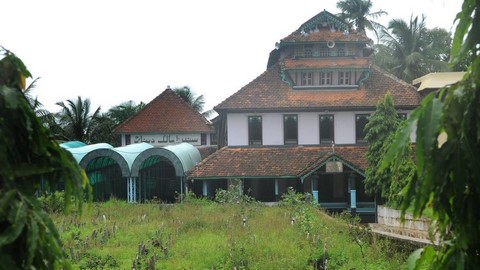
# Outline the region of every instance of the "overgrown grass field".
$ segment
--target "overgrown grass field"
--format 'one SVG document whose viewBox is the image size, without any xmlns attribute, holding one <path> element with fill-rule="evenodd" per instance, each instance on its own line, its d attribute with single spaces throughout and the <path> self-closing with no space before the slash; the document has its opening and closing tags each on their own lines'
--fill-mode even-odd
<svg viewBox="0 0 480 270">
<path fill-rule="evenodd" d="M 122 201 L 112 200 L 104 203 L 90 203 L 84 206 L 82 215 L 70 214 L 52 214 L 53 220 L 59 231 L 67 253 L 74 269 L 326 269 L 371 269 L 401 269 L 407 254 L 395 250 L 384 240 L 374 239 L 367 230 L 355 229 L 342 219 L 333 218 L 317 208 L 307 204 L 281 204 L 274 207 L 256 203 L 222 204 L 201 200 L 191 200 L 183 204 L 168 205 L 155 203 L 139 204 L 129 204 Z"/>
</svg>

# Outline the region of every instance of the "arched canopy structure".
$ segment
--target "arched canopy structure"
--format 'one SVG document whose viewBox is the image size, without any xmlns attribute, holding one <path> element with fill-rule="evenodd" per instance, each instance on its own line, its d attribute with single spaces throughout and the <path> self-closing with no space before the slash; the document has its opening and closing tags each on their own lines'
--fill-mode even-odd
<svg viewBox="0 0 480 270">
<path fill-rule="evenodd" d="M 196 147 L 188 143 L 182 143 L 175 145 L 170 145 L 158 148 L 146 143 L 133 144 L 115 148 L 109 144 L 105 143 L 101 143 L 89 145 L 76 141 L 61 143 L 60 146 L 70 152 L 81 167 L 85 169 L 89 168 L 91 169 L 100 168 L 104 166 L 110 165 L 110 163 L 115 162 L 120 166 L 123 177 L 139 177 L 139 170 L 145 166 L 144 162 L 151 157 L 156 156 L 169 160 L 174 167 L 176 176 L 184 176 L 185 173 L 199 162 L 201 161 L 201 157 L 200 153 Z"/>
<path fill-rule="evenodd" d="M 70 148 L 66 148 L 66 150 L 70 152 L 73 156 L 79 165 L 80 164 L 81 164 L 82 159 L 88 154 L 93 151 L 100 149 L 111 149 L 114 147 L 113 146 L 107 143 L 98 143 L 96 144 L 88 145 L 81 147 Z"/>
<path fill-rule="evenodd" d="M 131 168 L 131 177 L 138 177 L 140 169 L 141 169 L 145 166 L 144 162 L 151 157 L 156 156 L 165 158 L 171 162 L 175 169 L 175 173 L 177 177 L 184 176 L 185 172 L 192 168 L 196 163 L 201 161 L 201 157 L 200 153 L 197 148 L 190 144 L 186 143 L 181 143 L 181 144 L 165 146 L 160 148 L 151 148 L 147 149 L 138 155 L 139 156 L 135 159 Z"/>
<path fill-rule="evenodd" d="M 78 141 L 70 141 L 62 143 L 61 142 L 60 147 L 61 147 L 65 149 L 71 148 L 75 148 L 82 147 L 86 146 L 86 144 L 82 142 Z"/>
<path fill-rule="evenodd" d="M 199 150 L 189 143 L 184 143 L 160 147 L 155 147 L 148 143 L 140 143 L 114 148 L 110 144 L 102 143 L 82 146 L 82 142 L 69 142 L 61 145 L 72 154 L 79 165 L 86 171 L 93 189 L 95 200 L 100 201 L 107 200 L 112 197 L 126 199 L 130 202 L 135 202 L 143 200 L 159 199 L 163 201 L 175 201 L 176 194 L 182 194 L 186 172 L 202 160 Z"/>
</svg>

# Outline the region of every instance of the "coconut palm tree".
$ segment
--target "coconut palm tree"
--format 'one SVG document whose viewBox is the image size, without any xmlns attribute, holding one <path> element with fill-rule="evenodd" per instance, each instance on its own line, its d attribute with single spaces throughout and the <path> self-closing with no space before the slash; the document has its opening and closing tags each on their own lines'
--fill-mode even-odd
<svg viewBox="0 0 480 270">
<path fill-rule="evenodd" d="M 145 103 L 141 102 L 139 104 L 135 104 L 135 102 L 131 100 L 130 101 L 124 102 L 109 109 L 107 113 L 107 116 L 112 119 L 115 124 L 116 125 L 120 124 L 136 114 L 138 112 L 145 106 Z"/>
<path fill-rule="evenodd" d="M 381 40 L 384 46 L 380 46 L 378 50 L 383 50 L 379 54 L 383 56 L 382 59 L 377 58 L 376 60 L 379 65 L 387 68 L 392 73 L 405 81 L 410 82 L 414 79 L 422 76 L 430 72 L 437 71 L 444 71 L 448 70 L 447 63 L 440 60 L 429 57 L 428 50 L 432 49 L 432 45 L 429 41 L 429 31 L 426 27 L 424 15 L 421 19 L 412 16 L 409 23 L 401 19 L 394 19 L 389 22 L 387 30 L 382 31 Z"/>
<path fill-rule="evenodd" d="M 215 112 L 214 110 L 203 111 L 205 102 L 204 100 L 204 96 L 202 95 L 195 97 L 195 95 L 191 89 L 187 86 L 185 86 L 181 88 L 175 88 L 174 91 L 188 104 L 195 110 L 202 114 L 207 119 L 213 116 Z"/>
<path fill-rule="evenodd" d="M 57 102 L 56 104 L 61 107 L 61 111 L 57 115 L 58 122 L 63 131 L 63 136 L 69 140 L 78 140 L 87 143 L 91 143 L 91 136 L 97 120 L 100 115 L 100 106 L 92 113 L 90 109 L 91 103 L 88 98 L 84 100 L 79 96 L 78 96 L 77 100 L 67 100 L 66 103 L 62 102 Z"/>
<path fill-rule="evenodd" d="M 359 32 L 364 32 L 367 30 L 375 31 L 374 32 L 378 39 L 378 34 L 379 30 L 386 28 L 381 24 L 373 20 L 385 15 L 389 14 L 382 10 L 374 12 L 369 12 L 373 5 L 370 0 L 342 0 L 337 3 L 337 8 L 341 10 L 340 17 L 344 19 Z"/>
<path fill-rule="evenodd" d="M 192 90 L 187 86 L 184 86 L 184 87 L 172 89 L 178 95 L 188 104 L 195 110 L 201 113 L 203 110 L 205 102 L 204 100 L 204 96 L 202 95 L 196 97 Z"/>
</svg>

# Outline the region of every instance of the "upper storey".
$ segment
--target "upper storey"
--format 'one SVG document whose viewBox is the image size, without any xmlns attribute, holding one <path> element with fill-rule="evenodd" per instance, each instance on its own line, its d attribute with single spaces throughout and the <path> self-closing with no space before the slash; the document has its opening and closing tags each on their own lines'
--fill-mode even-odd
<svg viewBox="0 0 480 270">
<path fill-rule="evenodd" d="M 280 41 L 270 54 L 267 70 L 214 108 L 218 113 L 227 112 L 267 112 L 290 111 L 294 112 L 303 111 L 341 111 L 374 110 L 379 98 L 390 92 L 397 108 L 411 109 L 419 105 L 420 97 L 414 87 L 385 72 L 372 64 L 372 56 L 371 40 L 363 33 L 350 30 L 348 24 L 325 10 L 318 14 L 303 24 L 295 31 Z"/>
<path fill-rule="evenodd" d="M 369 45 L 372 41 L 364 33 L 350 30 L 349 25 L 334 15 L 324 10 L 303 24 L 294 32 L 276 44 L 276 48 L 270 55 L 268 68 L 279 62 L 282 68 L 282 79 L 296 89 L 335 88 L 356 88 L 369 77 L 371 56 L 373 50 Z"/>
</svg>

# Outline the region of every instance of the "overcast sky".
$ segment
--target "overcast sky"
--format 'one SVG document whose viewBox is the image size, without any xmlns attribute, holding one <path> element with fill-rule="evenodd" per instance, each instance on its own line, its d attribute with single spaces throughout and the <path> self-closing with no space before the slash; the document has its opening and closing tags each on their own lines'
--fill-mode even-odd
<svg viewBox="0 0 480 270">
<path fill-rule="evenodd" d="M 101 106 L 103 112 L 116 105 L 129 100 L 148 103 L 169 85 L 173 88 L 188 86 L 198 95 L 204 95 L 208 111 L 265 71 L 269 54 L 277 42 L 297 29 L 304 22 L 325 9 L 333 14 L 337 14 L 336 1 L 308 0 L 241 0 L 192 0 L 160 1 L 148 0 L 134 1 L 114 0 L 50 1 L 0 0 L 0 45 L 11 51 L 21 58 L 35 78 L 40 77 L 33 95 L 52 113 L 60 110 L 56 102 L 79 97 L 89 98 L 95 108 Z M 386 25 L 390 19 L 401 18 L 408 22 L 411 16 L 426 14 L 427 28 L 440 27 L 450 31 L 456 14 L 461 8 L 461 0 L 373 0 L 373 11 L 384 10 L 390 14 L 378 20 Z"/>
</svg>

